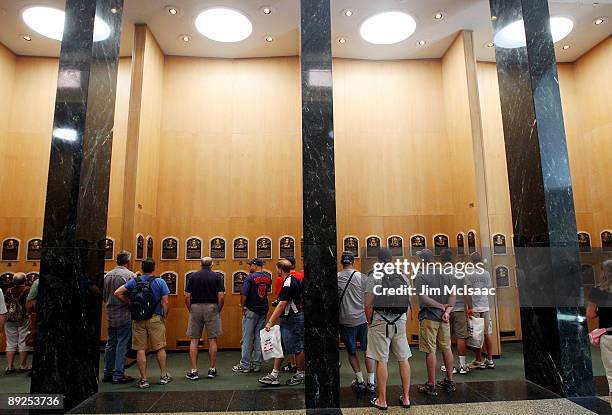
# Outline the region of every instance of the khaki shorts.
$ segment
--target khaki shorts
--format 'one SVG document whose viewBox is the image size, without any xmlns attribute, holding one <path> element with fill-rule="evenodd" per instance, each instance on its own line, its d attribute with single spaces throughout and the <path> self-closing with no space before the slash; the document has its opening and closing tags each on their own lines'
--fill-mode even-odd
<svg viewBox="0 0 612 415">
<path fill-rule="evenodd" d="M 406 361 L 412 356 L 406 335 L 406 323 L 404 320 L 396 322 L 397 334 L 391 324 L 388 329 L 389 338 L 387 336 L 387 323 L 383 320 L 374 320 L 368 331 L 368 342 L 366 356 L 376 361 L 383 362 L 388 362 L 391 350 L 398 361 Z"/>
<path fill-rule="evenodd" d="M 26 317 L 22 322 L 14 322 L 8 321 L 5 323 L 6 349 L 7 352 L 24 352 L 31 351 L 31 348 L 26 345 L 26 339 L 30 331 L 30 320 Z"/>
<path fill-rule="evenodd" d="M 425 320 L 420 320 L 419 343 L 419 350 L 425 353 L 436 353 L 436 346 L 442 353 L 451 349 L 450 332 L 450 324 L 440 321 L 436 321 L 424 319 Z"/>
<path fill-rule="evenodd" d="M 451 335 L 458 339 L 465 339 L 469 338 L 469 334 L 468 329 L 466 313 L 463 311 L 455 311 L 450 314 L 450 321 Z"/>
<path fill-rule="evenodd" d="M 166 329 L 165 324 L 159 315 L 155 314 L 151 319 L 140 321 L 133 321 L 132 332 L 132 348 L 135 350 L 143 350 L 156 351 L 166 347 Z"/>
<path fill-rule="evenodd" d="M 219 337 L 222 333 L 221 320 L 218 305 L 210 303 L 197 303 L 191 305 L 187 334 L 191 339 L 200 339 L 202 336 L 204 327 L 206 327 L 207 332 L 207 336 L 210 340 Z"/>
<path fill-rule="evenodd" d="M 475 317 L 484 318 L 485 328 L 485 334 L 492 335 L 493 333 L 492 322 L 490 316 L 490 311 L 486 311 L 484 312 L 475 312 L 473 313 L 473 317 Z"/>
</svg>

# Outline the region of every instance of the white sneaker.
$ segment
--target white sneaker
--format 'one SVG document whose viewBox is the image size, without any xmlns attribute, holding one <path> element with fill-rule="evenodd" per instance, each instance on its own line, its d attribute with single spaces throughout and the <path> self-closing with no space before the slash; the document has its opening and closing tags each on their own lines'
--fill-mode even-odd
<svg viewBox="0 0 612 415">
<path fill-rule="evenodd" d="M 485 369 L 486 367 L 486 366 L 484 361 L 480 361 L 474 360 L 469 364 L 469 368 L 472 369 Z"/>
<path fill-rule="evenodd" d="M 446 370 L 446 366 L 444 365 L 441 366 L 441 371 L 444 372 L 448 371 Z M 456 366 L 455 368 L 453 365 L 453 374 L 456 374 L 457 372 Z"/>
<path fill-rule="evenodd" d="M 460 374 L 464 375 L 469 373 L 470 370 L 468 366 L 467 365 L 465 366 L 460 366 L 459 373 Z"/>
</svg>

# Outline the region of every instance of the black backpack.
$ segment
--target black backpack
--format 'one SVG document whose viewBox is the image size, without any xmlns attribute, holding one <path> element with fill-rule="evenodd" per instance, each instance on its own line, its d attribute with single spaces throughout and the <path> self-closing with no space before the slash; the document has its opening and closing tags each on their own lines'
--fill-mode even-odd
<svg viewBox="0 0 612 415">
<path fill-rule="evenodd" d="M 130 305 L 131 318 L 135 321 L 142 321 L 151 319 L 155 312 L 156 307 L 158 303 L 155 299 L 151 286 L 157 277 L 153 277 L 147 280 L 144 280 L 138 275 L 135 280 L 135 286 L 130 295 L 131 300 Z"/>
<path fill-rule="evenodd" d="M 395 327 L 395 323 L 401 318 L 404 313 L 407 313 L 410 307 L 410 302 L 409 285 L 401 275 L 397 274 L 385 275 L 380 279 L 381 287 L 381 295 L 374 295 L 373 309 L 379 312 L 379 314 L 387 324 L 386 330 L 386 334 L 388 337 L 388 329 L 390 325 L 394 326 L 395 332 L 397 334 L 397 327 Z M 396 288 L 396 292 L 401 289 L 403 289 L 402 295 L 382 295 L 382 289 Z M 382 313 L 397 315 L 394 319 L 390 320 L 385 317 Z"/>
</svg>

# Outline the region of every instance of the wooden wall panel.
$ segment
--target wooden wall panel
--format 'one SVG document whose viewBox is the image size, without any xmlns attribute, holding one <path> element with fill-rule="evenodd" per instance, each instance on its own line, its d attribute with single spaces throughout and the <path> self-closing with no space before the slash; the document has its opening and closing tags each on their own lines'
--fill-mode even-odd
<svg viewBox="0 0 612 415">
<path fill-rule="evenodd" d="M 179 261 L 159 261 L 159 273 L 169 270 L 179 273 L 178 295 L 170 298 L 172 327 L 169 331 L 168 342 L 170 348 L 176 348 L 177 341 L 186 340 L 187 312 L 184 306 L 184 273 L 200 268 L 199 261 L 184 261 L 184 243 L 189 236 L 200 236 L 204 242 L 204 254 L 209 255 L 208 239 L 218 235 L 227 239 L 227 260 L 215 262 L 215 269 L 224 272 L 227 292 L 226 307 L 222 313 L 224 335 L 219 338 L 220 347 L 239 348 L 241 333 L 241 314 L 238 295 L 232 295 L 232 273 L 239 270 L 248 271 L 245 261 L 232 261 L 231 243 L 235 236 L 245 236 L 250 240 L 249 257 L 255 256 L 255 238 L 265 235 L 273 239 L 273 260 L 268 260 L 265 268 L 273 272 L 278 255 L 278 238 L 287 234 L 296 237 L 296 253 L 301 269 L 300 252 L 302 201 L 301 166 L 301 106 L 299 61 L 297 57 L 266 59 L 229 60 L 174 57 L 165 57 L 163 77 L 163 99 L 158 183 L 155 221 L 156 231 L 156 259 L 159 258 L 159 244 L 165 236 L 177 236 L 180 241 Z"/>
</svg>

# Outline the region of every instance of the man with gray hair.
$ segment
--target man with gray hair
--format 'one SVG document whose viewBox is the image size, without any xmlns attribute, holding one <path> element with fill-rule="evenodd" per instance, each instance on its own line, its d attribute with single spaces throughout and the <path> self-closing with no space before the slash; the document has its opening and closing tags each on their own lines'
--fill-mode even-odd
<svg viewBox="0 0 612 415">
<path fill-rule="evenodd" d="M 134 381 L 133 377 L 124 374 L 124 367 L 125 357 L 128 350 L 132 329 L 132 324 L 129 304 L 116 297 L 114 293 L 117 289 L 125 284 L 135 276 L 129 269 L 131 257 L 131 253 L 127 251 L 122 251 L 117 254 L 116 262 L 117 266 L 106 274 L 104 278 L 103 295 L 103 300 L 106 305 L 107 328 L 108 338 L 106 344 L 104 357 L 105 365 L 103 382 L 111 382 L 114 384 L 120 384 Z"/>
<path fill-rule="evenodd" d="M 12 374 L 17 371 L 21 373 L 28 371 L 27 362 L 27 356 L 30 349 L 26 344 L 26 337 L 29 335 L 30 325 L 26 310 L 26 299 L 30 289 L 25 285 L 26 279 L 26 274 L 22 272 L 16 272 L 12 279 L 13 287 L 8 289 L 4 298 L 7 311 L 5 316 L 6 321 L 4 327 L 6 338 L 6 353 L 7 363 L 6 374 Z M 19 353 L 19 369 L 14 369 L 14 359 L 17 352 Z"/>
<path fill-rule="evenodd" d="M 209 345 L 209 356 L 210 364 L 207 377 L 212 379 L 216 377 L 217 339 L 222 333 L 220 313 L 224 304 L 225 287 L 223 277 L 212 270 L 213 261 L 211 257 L 204 257 L 201 262 L 202 269 L 190 276 L 185 289 L 185 304 L 189 312 L 189 320 L 187 334 L 191 338 L 189 355 L 192 368 L 185 376 L 191 380 L 200 379 L 197 368 L 199 340 L 202 336 L 204 327 L 206 327 Z"/>
</svg>

